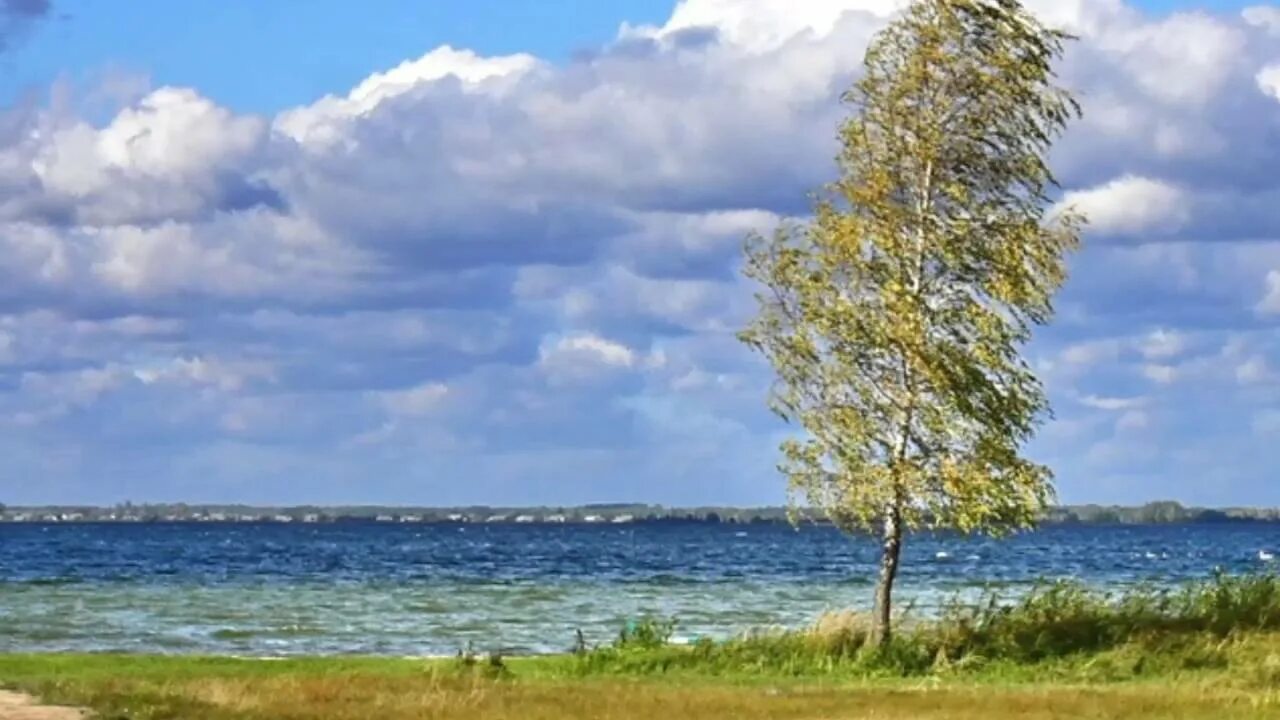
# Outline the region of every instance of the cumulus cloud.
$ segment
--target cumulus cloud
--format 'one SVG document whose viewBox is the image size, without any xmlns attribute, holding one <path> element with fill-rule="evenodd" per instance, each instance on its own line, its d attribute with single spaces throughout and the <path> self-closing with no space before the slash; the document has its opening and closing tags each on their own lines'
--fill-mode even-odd
<svg viewBox="0 0 1280 720">
<path fill-rule="evenodd" d="M 38 214 L 70 224 L 107 225 L 133 224 L 198 217 L 217 210 L 230 210 L 278 201 L 270 187 L 253 182 L 249 166 L 264 149 L 266 123 L 260 118 L 236 115 L 188 89 L 167 87 L 156 90 L 120 112 L 107 127 L 98 129 L 81 120 L 62 125 L 50 122 L 33 130 L 28 142 L 32 180 L 40 194 L 26 201 L 27 207 L 11 208 L 10 214 Z"/>
<path fill-rule="evenodd" d="M 1238 52 L 1245 39 L 1241 30 L 1204 12 L 1182 12 L 1155 23 L 1140 23 L 1103 34 L 1101 43 L 1109 53 L 1120 57 L 1136 82 L 1153 97 L 1168 104 L 1200 106 L 1211 100 L 1231 77 L 1233 66 L 1239 61 Z"/>
<path fill-rule="evenodd" d="M 1138 234 L 1145 231 L 1177 229 L 1188 221 L 1187 197 L 1179 189 L 1161 181 L 1128 175 L 1094 188 L 1067 192 L 1060 207 L 1071 207 L 1088 217 L 1091 230 L 1105 234 Z"/>
<path fill-rule="evenodd" d="M 804 33 L 820 37 L 830 35 L 847 13 L 864 13 L 877 18 L 888 17 L 908 5 L 904 0 L 848 0 L 844 2 L 829 2 L 825 0 L 799 0 L 790 3 L 754 2 L 739 0 L 680 0 L 670 19 L 660 28 L 624 28 L 624 35 L 656 37 L 662 39 L 700 30 L 713 30 L 720 39 L 755 53 L 771 51 Z"/>
<path fill-rule="evenodd" d="M 466 91 L 492 90 L 501 87 L 493 81 L 520 76 L 536 68 L 539 62 L 533 56 L 522 54 L 499 57 L 483 57 L 469 50 L 453 48 L 447 45 L 435 49 L 414 60 L 409 60 L 386 72 L 375 72 L 360 83 L 344 97 L 328 96 L 310 105 L 282 112 L 275 121 L 274 128 L 279 132 L 305 145 L 324 145 L 349 140 L 350 123 L 372 112 L 384 101 L 408 93 L 425 84 L 445 79 L 457 80 Z"/>
</svg>

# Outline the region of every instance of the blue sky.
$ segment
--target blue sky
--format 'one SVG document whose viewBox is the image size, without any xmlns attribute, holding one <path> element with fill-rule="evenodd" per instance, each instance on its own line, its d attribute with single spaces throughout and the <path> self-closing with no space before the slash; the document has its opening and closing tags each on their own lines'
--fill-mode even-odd
<svg viewBox="0 0 1280 720">
<path fill-rule="evenodd" d="M 434 46 L 449 44 L 492 56 L 523 52 L 562 62 L 581 52 L 591 52 L 615 38 L 620 24 L 660 24 L 671 15 L 675 0 L 476 0 L 472 2 L 389 0 L 309 0 L 305 2 L 254 2 L 250 0 L 133 0 L 124 3 L 107 0 L 56 0 L 45 24 L 1 62 L 0 97 L 11 98 L 21 91 L 45 88 L 61 76 L 89 83 L 106 71 L 128 71 L 148 76 L 152 83 L 194 86 L 218 102 L 241 112 L 271 112 L 350 88 L 375 70 L 391 67 Z M 1191 0 L 1144 0 L 1133 4 L 1157 14 L 1189 9 L 1223 13 L 1248 6 L 1248 1 L 1195 2 Z"/>
<path fill-rule="evenodd" d="M 0 379 L 0 502 L 229 501 L 259 502 L 546 503 L 640 500 L 680 504 L 780 502 L 775 446 L 787 430 L 763 409 L 769 373 L 732 338 L 752 307 L 736 268 L 742 235 L 804 213 L 806 192 L 830 178 L 839 91 L 855 77 L 862 47 L 893 12 L 895 0 L 687 0 L 683 2 L 320 2 L 302 3 L 1 0 L 0 13 Z M 1081 36 L 1062 69 L 1087 111 L 1053 156 L 1067 196 L 1094 219 L 1054 324 L 1029 349 L 1057 410 L 1030 451 L 1055 469 L 1064 501 L 1135 502 L 1162 497 L 1209 505 L 1280 504 L 1272 472 L 1280 453 L 1280 11 L 1273 4 L 1032 0 L 1031 9 Z"/>
<path fill-rule="evenodd" d="M 576 50 L 593 48 L 613 38 L 621 21 L 657 23 L 669 16 L 672 3 L 647 0 L 588 1 L 480 0 L 468 3 L 400 0 L 276 2 L 197 0 L 170 2 L 166 0 L 58 0 L 56 15 L 8 59 L 3 89 L 46 85 L 62 74 L 87 79 L 109 67 L 145 73 L 157 84 L 193 85 L 220 102 L 240 111 L 265 112 L 308 102 L 324 94 L 349 89 L 374 70 L 390 67 L 436 46 L 450 44 L 486 54 L 532 53 L 545 58 L 566 59 Z"/>
</svg>

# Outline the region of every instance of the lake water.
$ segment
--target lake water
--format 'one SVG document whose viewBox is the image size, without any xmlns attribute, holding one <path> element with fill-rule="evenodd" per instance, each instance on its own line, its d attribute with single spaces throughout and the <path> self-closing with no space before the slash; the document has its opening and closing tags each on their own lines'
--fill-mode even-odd
<svg viewBox="0 0 1280 720">
<path fill-rule="evenodd" d="M 830 528 L 714 525 L 543 526 L 523 525 L 125 525 L 13 525 L 0 525 L 0 652 L 65 650 L 206 653 L 263 656 L 322 653 L 409 655 L 451 654 L 465 646 L 525 653 L 566 650 L 580 627 L 590 642 L 607 642 L 628 619 L 648 614 L 677 617 L 681 636 L 726 636 L 756 627 L 804 625 L 826 609 L 867 606 L 875 576 L 877 545 L 868 539 L 847 539 Z M 919 536 L 908 539 L 899 599 L 924 615 L 953 597 L 972 597 L 991 587 L 1013 596 L 1042 579 L 1075 578 L 1097 586 L 1118 588 L 1140 582 L 1173 583 L 1210 576 L 1215 568 L 1238 573 L 1268 570 L 1258 551 L 1280 549 L 1280 524 L 1101 527 L 1054 527 L 1004 540 Z"/>
</svg>

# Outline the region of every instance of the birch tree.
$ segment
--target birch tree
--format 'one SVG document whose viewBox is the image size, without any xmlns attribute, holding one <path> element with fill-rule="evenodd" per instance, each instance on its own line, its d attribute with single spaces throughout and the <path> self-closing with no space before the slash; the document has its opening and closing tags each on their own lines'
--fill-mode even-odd
<svg viewBox="0 0 1280 720">
<path fill-rule="evenodd" d="M 804 431 L 783 444 L 781 470 L 789 480 L 793 507 L 814 506 L 844 531 L 878 533 L 882 557 L 874 599 L 872 641 L 883 644 L 890 639 L 893 589 L 905 534 L 921 527 L 999 534 L 1031 525 L 1053 498 L 1051 470 L 1024 457 L 1024 446 L 1050 411 L 1042 386 L 1021 353 L 1034 327 L 1051 320 L 1053 295 L 1066 278 L 1066 258 L 1078 245 L 1082 216 L 1051 210 L 1056 183 L 1045 158 L 1053 142 L 1081 111 L 1069 92 L 1059 86 L 1053 68 L 1070 36 L 1043 25 L 1015 0 L 918 0 L 874 39 L 865 56 L 865 73 L 842 98 L 852 112 L 840 129 L 839 177 L 818 196 L 811 221 L 748 238 L 745 273 L 760 284 L 758 314 L 740 337 L 767 358 L 777 374 L 770 406 Z"/>
</svg>

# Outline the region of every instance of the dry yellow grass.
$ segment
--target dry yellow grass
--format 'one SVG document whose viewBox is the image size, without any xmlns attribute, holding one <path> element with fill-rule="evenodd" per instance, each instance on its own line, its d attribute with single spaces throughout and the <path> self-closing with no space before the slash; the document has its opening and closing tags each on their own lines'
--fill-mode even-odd
<svg viewBox="0 0 1280 720">
<path fill-rule="evenodd" d="M 169 685 L 162 694 L 184 699 L 185 718 L 253 718 L 363 720 L 368 718 L 429 720 L 453 718 L 490 718 L 494 720 L 563 720 L 570 717 L 621 720 L 664 718 L 687 720 L 739 719 L 958 720 L 1097 718 L 1215 720 L 1280 716 L 1277 699 L 1200 687 L 1175 689 L 1168 686 L 984 688 L 967 687 L 837 688 L 778 688 L 717 685 L 670 685 L 655 681 L 507 682 L 450 678 L 383 678 L 360 676 L 215 679 Z"/>
<path fill-rule="evenodd" d="M 820 638 L 844 638 L 865 636 L 870 630 L 870 618 L 866 614 L 850 610 L 828 611 L 821 614 L 814 623 L 810 630 L 811 634 Z"/>
<path fill-rule="evenodd" d="M 539 720 L 585 718 L 600 720 L 1013 720 L 1059 720 L 1070 718 L 1153 720 L 1257 720 L 1280 717 L 1280 635 L 1241 636 L 1215 663 L 1172 667 L 1148 675 L 1115 674 L 1116 668 L 1132 668 L 1143 650 L 1137 647 L 1033 667 L 994 667 L 985 672 L 902 677 L 746 675 L 723 678 L 696 674 L 582 675 L 571 657 L 512 660 L 505 676 L 494 680 L 486 663 L 464 671 L 452 661 L 320 658 L 265 662 L 226 659 L 147 656 L 0 656 L 0 686 L 26 690 L 53 704 L 82 706 L 104 720 L 442 720 L 446 719 Z M 857 617 L 831 617 L 815 629 L 815 636 L 839 636 L 858 627 Z M 13 719 L 0 708 L 0 720 Z M 1186 659 L 1205 659 L 1193 652 Z"/>
</svg>

